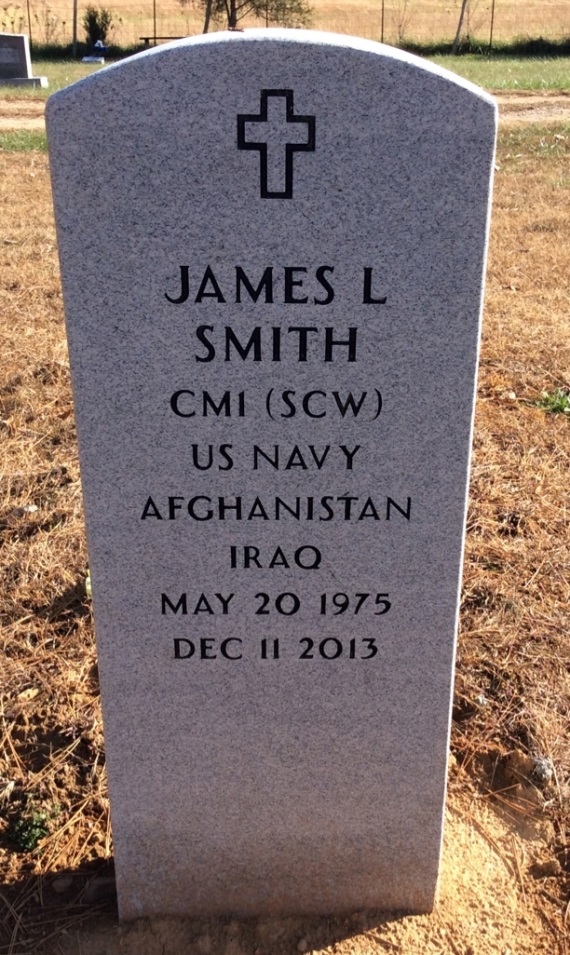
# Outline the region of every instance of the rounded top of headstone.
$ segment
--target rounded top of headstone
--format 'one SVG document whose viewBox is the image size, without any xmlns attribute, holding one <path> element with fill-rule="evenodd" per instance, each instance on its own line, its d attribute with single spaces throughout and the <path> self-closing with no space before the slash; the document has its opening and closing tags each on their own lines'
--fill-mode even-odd
<svg viewBox="0 0 570 955">
<path fill-rule="evenodd" d="M 349 35 L 313 30 L 277 28 L 248 28 L 241 30 L 220 32 L 189 37 L 163 44 L 136 54 L 82 79 L 52 96 L 49 102 L 87 85 L 109 82 L 117 79 L 116 74 L 164 61 L 184 53 L 196 57 L 202 55 L 208 58 L 217 54 L 226 57 L 231 46 L 240 46 L 240 56 L 244 55 L 246 47 L 259 56 L 261 48 L 270 49 L 275 56 L 280 48 L 286 47 L 287 55 L 291 55 L 294 48 L 299 51 L 310 48 L 314 56 L 320 49 L 326 55 L 352 53 L 391 61 L 395 67 L 410 67 L 420 71 L 425 75 L 443 80 L 477 96 L 496 109 L 495 100 L 485 91 L 469 81 L 446 69 L 413 54 L 379 42 Z"/>
</svg>

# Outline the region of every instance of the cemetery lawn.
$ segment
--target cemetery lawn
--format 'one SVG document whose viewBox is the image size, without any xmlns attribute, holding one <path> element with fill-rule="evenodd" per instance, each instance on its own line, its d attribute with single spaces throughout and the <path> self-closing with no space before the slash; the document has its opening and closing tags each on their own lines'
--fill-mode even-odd
<svg viewBox="0 0 570 955">
<path fill-rule="evenodd" d="M 503 125 L 498 152 L 461 610 L 446 837 L 439 906 L 433 915 L 414 918 L 350 912 L 345 918 L 187 924 L 160 919 L 117 932 L 113 897 L 112 850 L 100 709 L 76 443 L 47 158 L 39 149 L 2 149 L 0 189 L 4 228 L 0 243 L 0 434 L 2 441 L 0 512 L 0 595 L 2 672 L 0 699 L 0 955 L 123 953 L 127 955 L 179 955 L 183 952 L 274 955 L 304 951 L 342 955 L 379 955 L 388 951 L 405 955 L 565 955 L 570 895 L 570 736 L 570 648 L 567 635 L 570 580 L 568 481 L 570 457 L 570 364 L 568 263 L 570 252 L 570 123 Z"/>
<path fill-rule="evenodd" d="M 49 84 L 48 89 L 36 88 L 20 88 L 0 85 L 0 98 L 11 100 L 37 100 L 44 101 L 53 93 L 101 69 L 99 64 L 85 64 L 78 60 L 70 60 L 33 57 L 33 72 L 35 76 L 46 76 Z"/>
<path fill-rule="evenodd" d="M 514 57 L 495 54 L 464 54 L 460 56 L 438 55 L 428 57 L 432 62 L 459 75 L 488 90 L 505 91 L 556 91 L 570 94 L 570 57 Z M 51 94 L 101 69 L 101 65 L 84 63 L 77 61 L 35 56 L 33 60 L 34 74 L 47 76 L 49 84 L 48 89 L 26 89 L 0 85 L 0 100 L 44 102 Z M 114 61 L 107 59 L 107 66 Z"/>
<path fill-rule="evenodd" d="M 570 57 L 513 57 L 496 54 L 491 55 L 479 54 L 467 54 L 462 56 L 443 55 L 428 57 L 432 62 L 461 76 L 486 89 L 500 91 L 534 90 L 538 91 L 543 90 L 570 91 Z"/>
</svg>

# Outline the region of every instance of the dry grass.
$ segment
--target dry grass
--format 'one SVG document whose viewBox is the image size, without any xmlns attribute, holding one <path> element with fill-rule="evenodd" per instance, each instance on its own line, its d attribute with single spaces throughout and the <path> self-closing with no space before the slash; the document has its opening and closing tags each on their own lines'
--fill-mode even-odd
<svg viewBox="0 0 570 955">
<path fill-rule="evenodd" d="M 110 845 L 102 734 L 92 627 L 84 589 L 86 561 L 82 524 L 81 497 L 54 231 L 45 156 L 34 154 L 2 154 L 2 221 L 8 225 L 1 240 L 0 339 L 0 422 L 2 449 L 0 488 L 2 691 L 0 706 L 0 800 L 4 810 L 0 824 L 0 864 L 3 882 L 64 868 L 73 869 L 110 855 Z M 8 907 L 2 917 L 8 946 L 15 920 Z M 35 891 L 25 888 L 17 903 L 23 912 Z M 33 848 L 37 835 L 47 830 L 41 852 L 13 850 Z"/>
<path fill-rule="evenodd" d="M 562 951 L 563 922 L 569 887 L 568 826 L 570 651 L 566 633 L 570 583 L 568 488 L 570 421 L 566 415 L 550 415 L 535 405 L 542 391 L 570 387 L 567 266 L 570 247 L 570 130 L 552 126 L 545 130 L 528 127 L 502 132 L 497 173 L 462 610 L 453 745 L 459 768 L 453 785 L 497 800 L 513 818 L 541 816 L 552 824 L 552 850 L 563 868 L 548 884 L 546 920 Z M 5 903 L 0 919 L 0 953 L 14 955 L 38 950 L 40 936 L 52 936 L 94 909 L 107 884 L 102 874 L 112 854 L 92 623 L 84 586 L 86 565 L 77 456 L 46 156 L 35 153 L 3 153 L 0 199 L 5 230 L 0 243 L 0 423 L 2 446 L 0 501 L 2 664 L 0 716 L 0 890 Z M 553 762 L 555 776 L 548 785 L 531 785 L 530 767 L 537 756 Z M 521 861 L 517 871 L 528 900 L 539 891 L 532 871 Z M 62 882 L 62 871 L 74 876 Z"/>
<path fill-rule="evenodd" d="M 525 128 L 502 134 L 495 197 L 470 501 L 458 665 L 453 743 L 460 761 L 473 772 L 480 786 L 502 792 L 502 802 L 516 812 L 519 795 L 526 811 L 545 806 L 555 823 L 557 852 L 568 873 L 568 788 L 570 765 L 570 649 L 567 638 L 570 579 L 568 476 L 570 457 L 570 418 L 563 414 L 548 414 L 536 404 L 543 391 L 570 390 L 570 346 L 567 323 L 569 300 L 567 266 L 570 243 L 570 182 L 565 172 L 570 146 L 570 130 Z M 519 786 L 530 773 L 508 773 L 510 753 L 520 762 L 523 755 L 550 761 L 556 772 L 547 793 Z M 559 885 L 561 901 L 568 889 L 567 874 Z"/>
<path fill-rule="evenodd" d="M 454 39 L 460 8 L 459 0 L 447 3 L 442 0 L 384 0 L 384 40 L 389 43 L 395 43 L 405 38 L 423 42 Z M 508 41 L 520 36 L 559 38 L 570 34 L 570 18 L 567 4 L 559 0 L 510 0 L 508 5 L 496 4 L 493 38 L 497 41 Z M 312 27 L 374 39 L 381 39 L 381 4 L 370 0 L 310 0 L 313 11 Z M 72 21 L 67 0 L 30 0 L 32 36 L 37 43 L 53 42 L 70 43 L 72 35 Z M 113 11 L 115 24 L 111 37 L 112 41 L 122 45 L 138 44 L 140 36 L 153 35 L 153 3 L 149 0 L 143 4 L 128 0 L 111 0 L 103 5 Z M 182 36 L 202 32 L 202 8 L 196 0 L 156 0 L 156 31 L 158 36 Z M 463 32 L 485 41 L 489 38 L 491 5 L 480 0 L 470 0 Z M 28 30 L 26 5 L 16 3 L 4 7 L 0 22 L 6 23 L 2 29 Z M 78 5 L 78 37 L 83 40 L 82 17 L 89 2 L 82 0 Z M 249 18 L 241 22 L 239 26 L 265 26 L 265 21 Z"/>
</svg>

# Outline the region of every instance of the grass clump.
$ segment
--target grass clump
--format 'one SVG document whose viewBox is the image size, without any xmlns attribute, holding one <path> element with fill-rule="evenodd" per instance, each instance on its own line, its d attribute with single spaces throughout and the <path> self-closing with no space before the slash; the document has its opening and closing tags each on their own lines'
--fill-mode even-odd
<svg viewBox="0 0 570 955">
<path fill-rule="evenodd" d="M 548 414 L 563 414 L 570 415 L 570 393 L 566 390 L 562 388 L 556 388 L 553 392 L 543 391 L 540 398 L 537 402 L 538 407 L 543 408 Z"/>
<path fill-rule="evenodd" d="M 0 152 L 39 152 L 43 153 L 47 152 L 47 142 L 45 132 L 37 130 L 13 130 L 0 133 Z"/>
</svg>

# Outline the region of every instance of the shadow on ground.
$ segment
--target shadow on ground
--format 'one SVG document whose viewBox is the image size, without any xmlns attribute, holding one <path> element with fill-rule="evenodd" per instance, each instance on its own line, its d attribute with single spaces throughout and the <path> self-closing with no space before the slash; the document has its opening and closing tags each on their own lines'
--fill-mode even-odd
<svg viewBox="0 0 570 955">
<path fill-rule="evenodd" d="M 267 955 L 280 955 L 326 949 L 340 942 L 375 931 L 404 917 L 396 913 L 360 912 L 334 917 L 297 917 L 250 919 L 217 918 L 201 919 L 156 918 L 120 925 L 118 921 L 113 863 L 98 861 L 49 876 L 33 876 L 22 882 L 0 886 L 0 896 L 4 904 L 0 922 L 0 955 L 100 955 Z"/>
</svg>

